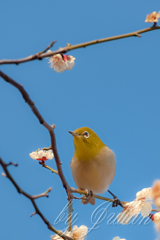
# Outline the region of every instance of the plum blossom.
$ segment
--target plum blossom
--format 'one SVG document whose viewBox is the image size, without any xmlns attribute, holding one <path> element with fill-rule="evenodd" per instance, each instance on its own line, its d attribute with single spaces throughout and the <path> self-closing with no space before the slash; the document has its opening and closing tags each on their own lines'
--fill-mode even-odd
<svg viewBox="0 0 160 240">
<path fill-rule="evenodd" d="M 127 240 L 123 238 L 124 239 L 121 239 L 121 238 L 117 236 L 115 237 L 111 240 Z"/>
<path fill-rule="evenodd" d="M 155 23 L 159 21 L 158 18 L 159 20 L 160 14 L 160 10 L 158 13 L 155 11 L 149 15 L 147 15 L 145 22 L 151 23 L 154 22 Z"/>
<path fill-rule="evenodd" d="M 49 61 L 51 69 L 52 68 L 54 68 L 55 71 L 59 73 L 61 73 L 66 70 L 71 70 L 73 67 L 75 63 L 74 62 L 75 58 L 74 57 L 70 55 L 57 54 L 53 56 L 52 56 Z M 48 50 L 48 52 L 51 52 L 51 50 Z"/>
<path fill-rule="evenodd" d="M 86 235 L 87 235 L 88 228 L 85 226 L 83 225 L 78 228 L 77 226 L 75 226 L 73 227 L 72 231 L 69 232 L 69 231 L 64 232 L 65 235 L 72 238 L 74 240 L 84 240 Z M 56 235 L 51 236 L 51 239 L 54 240 L 63 240 L 63 238 L 56 234 Z"/>
<path fill-rule="evenodd" d="M 122 212 L 117 215 L 117 221 L 122 224 L 126 224 L 130 221 L 133 216 L 137 216 L 140 212 L 140 204 L 142 203 L 136 200 L 133 201 L 125 204 L 123 209 Z"/>
<path fill-rule="evenodd" d="M 152 198 L 152 189 L 150 186 L 149 188 L 145 188 L 138 192 L 137 191 L 136 198 L 138 200 L 143 199 L 147 199 L 146 198 L 151 200 Z"/>
<path fill-rule="evenodd" d="M 52 150 L 46 151 L 38 149 L 40 150 L 33 152 L 29 154 L 32 159 L 41 161 L 45 161 L 49 159 L 51 160 L 53 157 L 54 156 Z"/>
<path fill-rule="evenodd" d="M 118 222 L 122 224 L 126 224 L 130 221 L 132 217 L 137 216 L 140 212 L 143 218 L 144 217 L 150 216 L 149 215 L 152 209 L 152 206 L 150 202 L 147 201 L 152 198 L 152 188 L 145 188 L 136 193 L 136 199 L 133 201 L 125 204 L 123 209 L 121 213 L 119 214 L 118 214 L 117 218 Z"/>
<path fill-rule="evenodd" d="M 155 223 L 155 227 L 158 232 L 160 232 L 160 212 L 158 212 L 154 214 L 151 214 L 150 219 L 151 217 L 151 220 Z"/>
<path fill-rule="evenodd" d="M 160 208 L 160 180 L 156 180 L 153 185 L 152 190 L 152 196 L 154 200 L 155 205 L 159 208 Z"/>
</svg>

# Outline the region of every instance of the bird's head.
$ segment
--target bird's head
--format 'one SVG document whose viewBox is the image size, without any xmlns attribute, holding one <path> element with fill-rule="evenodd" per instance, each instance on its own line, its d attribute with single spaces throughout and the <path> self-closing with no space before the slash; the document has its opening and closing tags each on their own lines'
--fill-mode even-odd
<svg viewBox="0 0 160 240">
<path fill-rule="evenodd" d="M 83 128 L 79 128 L 74 131 L 69 131 L 69 132 L 73 137 L 74 142 L 75 150 L 74 156 L 83 161 L 89 160 L 95 157 L 105 145 L 94 131 L 87 127 L 81 127 Z"/>
</svg>

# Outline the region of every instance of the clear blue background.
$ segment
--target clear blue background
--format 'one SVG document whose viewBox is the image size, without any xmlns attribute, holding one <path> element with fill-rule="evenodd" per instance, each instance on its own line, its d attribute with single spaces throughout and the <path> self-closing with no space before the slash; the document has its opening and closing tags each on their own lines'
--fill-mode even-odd
<svg viewBox="0 0 160 240">
<path fill-rule="evenodd" d="M 68 131 L 84 126 L 92 128 L 109 147 L 114 150 L 117 160 L 116 176 L 110 188 L 122 201 L 132 201 L 135 197 L 136 192 L 145 187 L 151 186 L 154 180 L 160 178 L 160 155 L 159 151 L 160 129 L 160 83 L 159 79 L 160 59 L 160 50 L 159 46 L 160 38 L 160 30 L 144 33 L 141 38 L 134 37 L 96 45 L 68 52 L 76 58 L 74 69 L 59 74 L 50 69 L 46 59 L 34 61 L 18 65 L 6 65 L 0 66 L 1 70 L 23 85 L 45 119 L 50 124 L 56 124 L 55 131 L 58 149 L 65 177 L 71 186 L 76 187 L 70 171 L 70 161 L 74 152 L 73 140 Z M 54 40 L 58 41 L 51 50 L 56 50 L 60 47 L 64 47 L 67 43 L 74 44 L 131 32 L 152 26 L 153 25 L 144 22 L 147 14 L 160 9 L 159 1 L 140 0 L 130 1 L 125 0 L 105 1 L 60 1 L 56 0 L 40 1 L 3 0 L 0 4 L 1 11 L 0 18 L 1 27 L 0 48 L 0 59 L 16 59 L 25 57 L 43 50 Z M 65 223 L 54 224 L 55 220 L 67 202 L 65 191 L 58 176 L 43 168 L 35 161 L 29 157 L 29 153 L 41 148 L 50 146 L 50 138 L 48 132 L 38 121 L 22 98 L 21 94 L 11 85 L 0 79 L 0 155 L 5 162 L 13 161 L 19 164 L 17 168 L 10 166 L 9 170 L 15 179 L 24 190 L 31 194 L 40 194 L 50 187 L 54 187 L 48 198 L 37 199 L 37 204 L 42 212 L 57 229 L 65 229 Z M 38 215 L 30 218 L 30 214 L 35 211 L 30 201 L 23 196 L 19 195 L 9 180 L 0 175 L 0 239 L 7 240 L 11 239 L 22 240 L 34 239 L 48 240 L 53 233 L 49 231 Z M 90 232 L 86 239 L 111 239 L 117 235 L 128 240 L 143 239 L 156 239 L 156 234 L 153 223 L 146 226 L 137 224 L 127 226 L 107 224 L 107 216 L 95 231 Z M 91 218 L 92 212 L 103 202 L 97 199 L 95 206 L 81 204 L 79 200 L 75 200 L 73 205 L 74 214 L 78 213 L 78 220 L 74 225 L 92 227 Z M 108 214 L 121 212 L 121 208 L 113 209 L 109 208 Z M 47 162 L 52 168 L 56 168 L 54 160 Z M 103 196 L 110 197 L 107 192 Z"/>
</svg>

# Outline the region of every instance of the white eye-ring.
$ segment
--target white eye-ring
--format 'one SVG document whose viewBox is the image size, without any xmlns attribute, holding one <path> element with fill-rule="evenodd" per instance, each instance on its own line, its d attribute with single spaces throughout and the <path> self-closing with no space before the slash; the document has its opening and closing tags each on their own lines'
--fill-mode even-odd
<svg viewBox="0 0 160 240">
<path fill-rule="evenodd" d="M 89 134 L 86 130 L 83 134 L 83 135 L 85 138 L 89 138 Z"/>
</svg>

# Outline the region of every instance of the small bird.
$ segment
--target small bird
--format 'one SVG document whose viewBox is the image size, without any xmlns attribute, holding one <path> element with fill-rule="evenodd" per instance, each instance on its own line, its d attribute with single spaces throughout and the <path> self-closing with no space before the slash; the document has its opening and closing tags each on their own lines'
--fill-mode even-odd
<svg viewBox="0 0 160 240">
<path fill-rule="evenodd" d="M 78 188 L 82 190 L 91 190 L 93 193 L 98 194 L 103 193 L 108 190 L 109 186 L 112 182 L 115 174 L 116 164 L 115 154 L 109 147 L 105 145 L 94 131 L 87 127 L 77 128 L 75 131 L 68 131 L 73 137 L 75 149 L 74 155 L 71 161 L 71 171 L 75 182 Z M 93 205 L 95 204 L 95 197 L 90 197 L 87 201 L 87 197 L 83 197 L 81 203 L 85 204 L 89 202 Z"/>
</svg>

